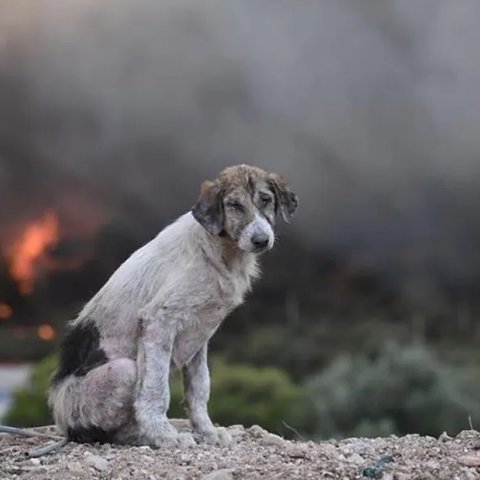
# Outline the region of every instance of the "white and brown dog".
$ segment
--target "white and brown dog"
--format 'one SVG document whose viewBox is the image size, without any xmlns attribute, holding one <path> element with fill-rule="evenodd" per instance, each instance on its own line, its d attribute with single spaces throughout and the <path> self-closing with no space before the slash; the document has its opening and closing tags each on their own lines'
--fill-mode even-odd
<svg viewBox="0 0 480 480">
<path fill-rule="evenodd" d="M 63 343 L 59 367 L 52 379 L 49 400 L 57 426 L 72 440 L 80 442 L 115 442 L 156 446 L 194 443 L 194 437 L 208 442 L 223 443 L 229 440 L 227 430 L 214 427 L 207 410 L 210 386 L 207 358 L 208 341 L 228 314 L 240 304 L 258 273 L 257 256 L 273 247 L 274 240 L 273 225 L 277 210 L 287 222 L 297 207 L 297 197 L 289 189 L 283 178 L 255 167 L 242 165 L 226 168 L 216 180 L 203 182 L 198 201 L 191 211 L 182 216 L 124 262 L 70 325 Z M 180 433 L 169 422 L 166 415 L 170 402 L 169 377 L 171 367 L 182 369 L 184 383 L 184 399 L 195 435 Z"/>
</svg>

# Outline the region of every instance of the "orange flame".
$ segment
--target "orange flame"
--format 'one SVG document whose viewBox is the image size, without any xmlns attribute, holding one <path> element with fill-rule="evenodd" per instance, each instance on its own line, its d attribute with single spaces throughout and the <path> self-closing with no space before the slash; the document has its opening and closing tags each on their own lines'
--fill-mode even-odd
<svg viewBox="0 0 480 480">
<path fill-rule="evenodd" d="M 56 335 L 55 329 L 49 324 L 41 324 L 37 329 L 37 334 L 39 338 L 45 341 L 50 341 L 54 339 Z"/>
<path fill-rule="evenodd" d="M 39 273 L 38 269 L 48 248 L 57 245 L 59 240 L 59 223 L 56 214 L 52 211 L 47 211 L 42 217 L 26 226 L 21 234 L 11 245 L 7 254 L 9 265 L 10 274 L 17 281 L 20 293 L 27 296 L 33 292 L 35 282 Z"/>
<path fill-rule="evenodd" d="M 12 316 L 13 312 L 13 310 L 11 306 L 5 303 L 0 303 L 0 320 L 7 320 Z"/>
</svg>

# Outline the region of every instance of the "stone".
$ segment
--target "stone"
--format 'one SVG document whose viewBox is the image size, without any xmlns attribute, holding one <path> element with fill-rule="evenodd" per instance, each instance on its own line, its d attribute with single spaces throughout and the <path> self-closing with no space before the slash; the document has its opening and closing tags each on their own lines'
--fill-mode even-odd
<svg viewBox="0 0 480 480">
<path fill-rule="evenodd" d="M 307 446 L 303 444 L 293 443 L 287 442 L 285 441 L 286 448 L 286 452 L 289 457 L 294 458 L 309 458 L 309 450 Z"/>
<path fill-rule="evenodd" d="M 248 434 L 253 437 L 256 438 L 260 438 L 270 433 L 258 425 L 254 425 L 247 429 Z"/>
<path fill-rule="evenodd" d="M 88 465 L 89 465 L 98 471 L 103 472 L 107 471 L 109 467 L 109 464 L 107 460 L 97 455 L 92 454 L 88 452 L 85 456 L 85 459 Z"/>
<path fill-rule="evenodd" d="M 445 430 L 439 437 L 438 440 L 442 442 L 446 442 L 452 440 L 452 437 L 449 436 Z"/>
<path fill-rule="evenodd" d="M 233 477 L 232 470 L 226 469 L 221 469 L 212 472 L 201 477 L 201 480 L 233 480 Z"/>
<path fill-rule="evenodd" d="M 480 435 L 476 430 L 463 430 L 455 437 L 458 439 L 475 439 L 479 437 Z"/>
<path fill-rule="evenodd" d="M 463 465 L 471 467 L 479 467 L 480 465 L 480 455 L 466 455 L 459 458 L 458 461 Z"/>
</svg>

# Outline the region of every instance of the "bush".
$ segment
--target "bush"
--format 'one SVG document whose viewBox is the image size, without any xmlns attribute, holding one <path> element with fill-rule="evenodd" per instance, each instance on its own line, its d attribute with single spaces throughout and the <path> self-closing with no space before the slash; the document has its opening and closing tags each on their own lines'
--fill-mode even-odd
<svg viewBox="0 0 480 480">
<path fill-rule="evenodd" d="M 476 426 L 480 425 L 480 380 L 478 372 L 473 369 L 453 366 L 445 363 L 430 350 L 423 345 L 402 346 L 395 344 L 388 344 L 380 350 L 377 356 L 371 359 L 359 356 L 341 356 L 324 371 L 306 382 L 305 389 L 309 400 L 311 416 L 311 432 L 321 438 L 351 436 L 379 436 L 393 434 L 419 433 L 437 436 L 444 430 L 452 434 L 469 427 L 469 415 Z"/>
<path fill-rule="evenodd" d="M 296 428 L 300 422 L 299 401 L 301 397 L 299 388 L 295 386 L 283 371 L 273 368 L 256 368 L 245 365 L 231 365 L 217 359 L 211 368 L 212 380 L 212 393 L 209 408 L 213 420 L 223 425 L 239 423 L 246 425 L 259 424 L 269 430 L 287 435 L 293 434 L 285 426 L 282 421 Z M 49 356 L 34 366 L 29 383 L 15 392 L 12 406 L 6 417 L 6 422 L 11 425 L 20 426 L 35 426 L 53 423 L 46 401 L 46 395 L 50 377 L 56 366 L 56 356 Z M 172 381 L 171 396 L 171 407 L 169 413 L 171 417 L 185 417 L 185 413 L 180 404 L 183 394 L 180 376 L 179 375 Z"/>
<path fill-rule="evenodd" d="M 242 424 L 246 426 L 258 424 L 270 431 L 291 437 L 292 431 L 285 424 L 295 428 L 302 428 L 304 422 L 303 415 L 301 390 L 291 381 L 286 373 L 279 369 L 270 367 L 258 368 L 246 365 L 230 364 L 218 359 L 212 363 L 211 374 L 211 399 L 209 403 L 209 410 L 212 420 L 221 425 Z M 186 416 L 180 404 L 183 395 L 181 383 L 181 379 L 177 377 L 173 383 L 171 405 L 169 414 L 172 418 Z"/>
<path fill-rule="evenodd" d="M 14 392 L 12 405 L 5 418 L 7 424 L 21 427 L 51 424 L 53 420 L 47 405 L 46 394 L 49 385 L 50 377 L 56 367 L 57 361 L 56 356 L 52 355 L 41 360 L 33 369 L 28 384 Z"/>
</svg>

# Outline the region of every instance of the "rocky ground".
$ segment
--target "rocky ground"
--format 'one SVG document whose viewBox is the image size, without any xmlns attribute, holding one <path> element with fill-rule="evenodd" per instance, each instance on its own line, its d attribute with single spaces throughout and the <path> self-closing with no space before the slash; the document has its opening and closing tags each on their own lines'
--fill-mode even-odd
<svg viewBox="0 0 480 480">
<path fill-rule="evenodd" d="M 0 479 L 57 480 L 120 479 L 150 480 L 163 479 L 172 480 L 193 479 L 216 480 L 259 479 L 356 479 L 379 478 L 386 480 L 467 480 L 480 479 L 480 433 L 466 430 L 453 439 L 443 434 L 439 439 L 414 435 L 372 439 L 355 438 L 339 441 L 311 442 L 287 441 L 256 426 L 249 428 L 235 426 L 228 428 L 235 440 L 230 446 L 216 447 L 202 444 L 186 449 L 152 449 L 148 447 L 131 447 L 108 445 L 85 445 L 69 443 L 53 453 L 36 458 L 29 458 L 26 453 L 53 442 L 44 438 L 28 438 L 7 434 L 0 434 Z M 40 432 L 54 432 L 53 427 L 43 427 Z"/>
</svg>

